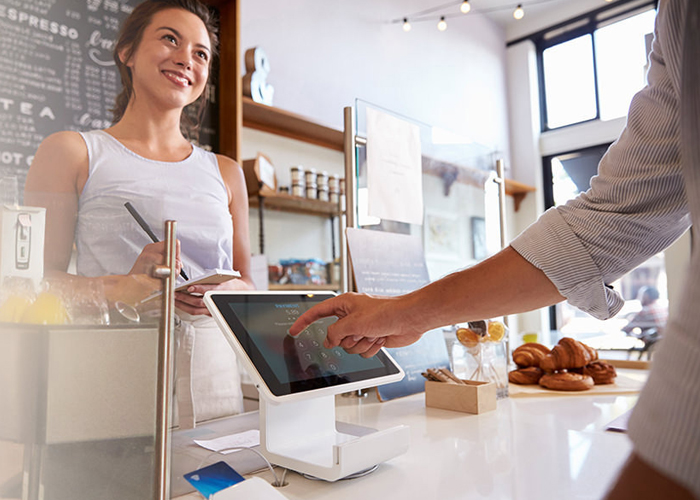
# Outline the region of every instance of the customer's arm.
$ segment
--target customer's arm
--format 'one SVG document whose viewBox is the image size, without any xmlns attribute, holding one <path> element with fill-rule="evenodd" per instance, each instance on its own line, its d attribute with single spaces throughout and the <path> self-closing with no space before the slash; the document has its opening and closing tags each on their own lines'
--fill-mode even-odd
<svg viewBox="0 0 700 500">
<path fill-rule="evenodd" d="M 546 276 L 509 247 L 494 256 L 468 269 L 449 275 L 414 292 L 400 297 L 373 297 L 362 294 L 346 294 L 325 301 L 300 317 L 290 329 L 290 334 L 297 335 L 312 322 L 322 317 L 334 315 L 340 319 L 329 327 L 326 347 L 341 346 L 352 353 L 361 353 L 366 357 L 374 355 L 382 346 L 397 347 L 414 343 L 426 331 L 444 325 L 499 316 L 504 314 L 527 311 L 559 302 L 563 298 Z"/>
</svg>

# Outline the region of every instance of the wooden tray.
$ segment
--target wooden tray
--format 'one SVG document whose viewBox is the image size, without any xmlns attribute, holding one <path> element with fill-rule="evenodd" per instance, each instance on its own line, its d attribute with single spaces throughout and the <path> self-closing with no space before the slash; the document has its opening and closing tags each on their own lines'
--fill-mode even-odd
<svg viewBox="0 0 700 500">
<path fill-rule="evenodd" d="M 537 385 L 521 385 L 509 383 L 509 397 L 530 397 L 553 396 L 589 396 L 614 395 L 635 394 L 639 393 L 645 384 L 648 373 L 643 370 L 622 368 L 617 370 L 617 376 L 614 384 L 600 385 L 596 385 L 592 389 L 583 391 L 559 391 L 547 389 Z"/>
</svg>

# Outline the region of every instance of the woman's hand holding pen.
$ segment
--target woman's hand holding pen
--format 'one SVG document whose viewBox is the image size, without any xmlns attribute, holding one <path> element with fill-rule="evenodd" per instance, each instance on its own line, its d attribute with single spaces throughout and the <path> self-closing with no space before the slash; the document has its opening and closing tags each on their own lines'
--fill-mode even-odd
<svg viewBox="0 0 700 500">
<path fill-rule="evenodd" d="M 211 315 L 204 303 L 202 297 L 206 291 L 213 290 L 248 290 L 252 288 L 245 280 L 236 278 L 219 284 L 203 284 L 193 285 L 187 288 L 186 292 L 175 292 L 175 304 L 176 308 L 193 315 Z"/>
<path fill-rule="evenodd" d="M 151 272 L 154 266 L 165 264 L 165 242 L 158 242 L 145 245 L 128 274 L 143 274 L 151 276 Z M 180 256 L 180 242 L 178 239 L 176 247 L 176 273 L 179 273 L 182 267 L 182 262 Z"/>
</svg>

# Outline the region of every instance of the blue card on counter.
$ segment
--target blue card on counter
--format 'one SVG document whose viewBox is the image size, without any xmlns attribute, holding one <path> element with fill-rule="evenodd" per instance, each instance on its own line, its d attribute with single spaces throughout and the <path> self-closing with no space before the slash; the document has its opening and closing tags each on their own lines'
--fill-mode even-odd
<svg viewBox="0 0 700 500">
<path fill-rule="evenodd" d="M 211 465 L 183 475 L 189 483 L 207 499 L 218 492 L 227 488 L 244 480 L 244 478 L 225 462 L 221 461 Z"/>
</svg>

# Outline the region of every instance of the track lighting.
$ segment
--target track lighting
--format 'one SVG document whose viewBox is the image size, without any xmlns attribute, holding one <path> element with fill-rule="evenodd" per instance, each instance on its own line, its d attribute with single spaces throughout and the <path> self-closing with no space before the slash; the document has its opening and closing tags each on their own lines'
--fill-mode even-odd
<svg viewBox="0 0 700 500">
<path fill-rule="evenodd" d="M 515 9 L 513 13 L 513 17 L 517 20 L 519 20 L 523 18 L 525 13 L 522 7 L 522 4 L 518 4 L 517 8 Z"/>
</svg>

